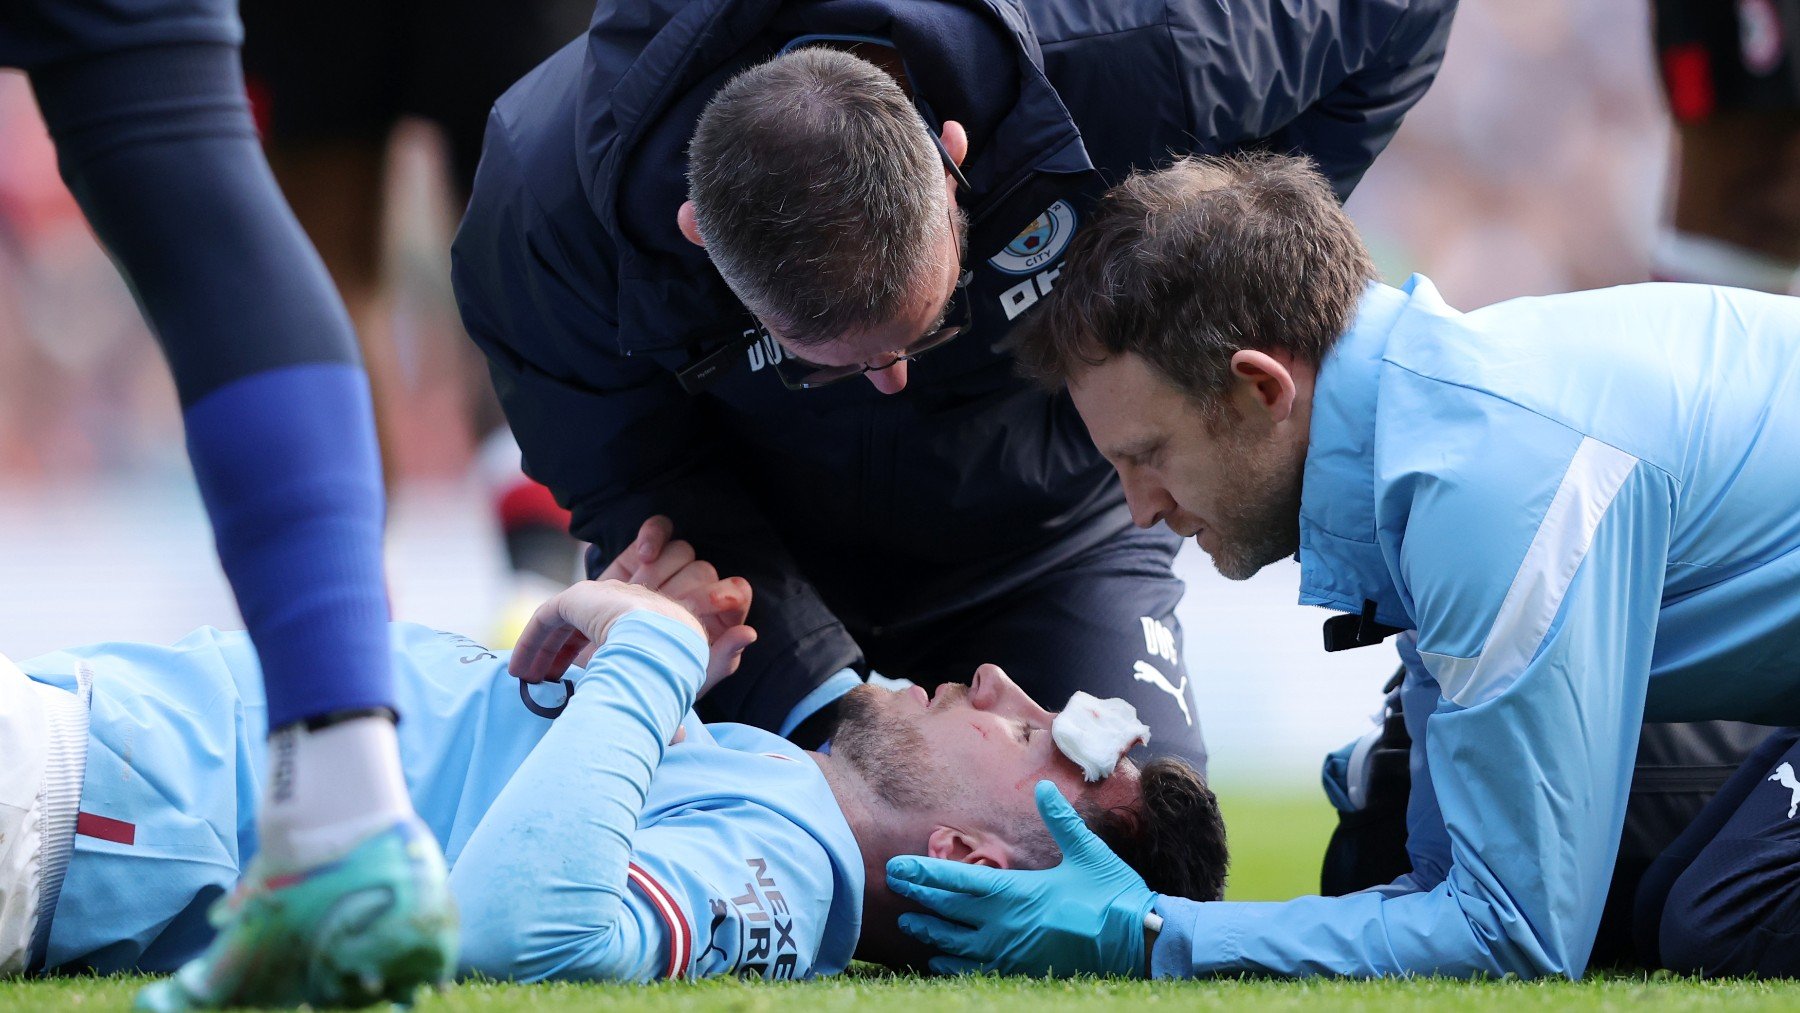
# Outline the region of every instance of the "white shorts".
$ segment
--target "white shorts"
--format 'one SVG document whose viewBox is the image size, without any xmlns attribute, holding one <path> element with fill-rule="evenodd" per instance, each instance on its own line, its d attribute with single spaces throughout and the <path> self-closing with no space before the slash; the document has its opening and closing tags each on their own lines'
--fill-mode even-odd
<svg viewBox="0 0 1800 1013">
<path fill-rule="evenodd" d="M 30 680 L 10 661 L 0 654 L 0 976 L 38 969 L 33 962 L 42 958 L 50 921 L 72 851 L 83 780 L 88 730 L 88 680 L 85 670 L 78 672 L 79 694 Z"/>
</svg>

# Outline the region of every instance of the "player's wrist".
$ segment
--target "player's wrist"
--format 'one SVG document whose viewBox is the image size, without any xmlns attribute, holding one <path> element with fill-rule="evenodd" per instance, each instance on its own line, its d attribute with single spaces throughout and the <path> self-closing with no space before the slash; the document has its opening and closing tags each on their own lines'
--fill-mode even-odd
<svg viewBox="0 0 1800 1013">
<path fill-rule="evenodd" d="M 691 612 L 682 606 L 653 592 L 641 591 L 634 585 L 619 585 L 632 588 L 634 593 L 628 599 L 615 602 L 609 612 L 601 617 L 595 628 L 586 632 L 594 643 L 604 643 L 613 637 L 614 628 L 624 619 L 634 616 L 658 618 L 670 627 L 677 627 L 697 640 L 701 647 L 702 656 L 706 655 L 706 640 L 704 629 Z"/>
<path fill-rule="evenodd" d="M 667 662 L 669 671 L 683 675 L 691 690 L 696 691 L 704 682 L 710 656 L 709 647 L 702 632 L 692 624 L 657 609 L 633 607 L 612 618 L 596 641 L 604 646 L 636 641 L 662 641 L 653 653 Z M 675 652 L 666 649 L 671 646 L 679 648 L 679 662 Z"/>
<path fill-rule="evenodd" d="M 632 607 L 610 618 L 596 640 L 603 643 L 621 639 L 628 624 L 639 623 L 682 641 L 685 646 L 695 647 L 703 659 L 707 655 L 708 646 L 704 635 L 695 622 L 687 621 L 660 609 L 641 607 Z"/>
</svg>

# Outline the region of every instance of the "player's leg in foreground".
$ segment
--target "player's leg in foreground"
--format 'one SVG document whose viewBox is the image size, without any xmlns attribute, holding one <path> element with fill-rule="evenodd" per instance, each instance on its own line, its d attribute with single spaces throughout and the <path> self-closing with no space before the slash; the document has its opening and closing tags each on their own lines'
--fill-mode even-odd
<svg viewBox="0 0 1800 1013">
<path fill-rule="evenodd" d="M 343 307 L 272 180 L 251 125 L 235 46 L 167 44 L 83 55 L 34 68 L 31 75 L 66 181 L 131 284 L 171 363 L 182 402 L 192 459 L 225 571 L 263 664 L 271 732 L 269 791 L 260 808 L 260 850 L 236 894 L 215 912 L 219 935 L 204 955 L 139 997 L 150 1008 L 228 1005 L 340 1005 L 409 997 L 419 984 L 443 982 L 454 964 L 455 926 L 441 856 L 412 811 L 399 767 L 386 648 L 386 606 L 380 551 L 383 504 L 368 390 Z"/>
</svg>

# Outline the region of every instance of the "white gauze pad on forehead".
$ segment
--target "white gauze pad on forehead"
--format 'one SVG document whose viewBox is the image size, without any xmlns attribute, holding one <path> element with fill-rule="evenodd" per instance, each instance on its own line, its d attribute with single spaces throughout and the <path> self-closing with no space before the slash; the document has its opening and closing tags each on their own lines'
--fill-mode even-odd
<svg viewBox="0 0 1800 1013">
<path fill-rule="evenodd" d="M 1150 729 L 1138 720 L 1134 706 L 1120 698 L 1101 699 L 1077 690 L 1052 723 L 1053 741 L 1065 756 L 1082 768 L 1085 780 L 1091 782 L 1100 780 L 1112 773 L 1124 752 L 1136 744 L 1147 744 L 1150 739 Z"/>
</svg>

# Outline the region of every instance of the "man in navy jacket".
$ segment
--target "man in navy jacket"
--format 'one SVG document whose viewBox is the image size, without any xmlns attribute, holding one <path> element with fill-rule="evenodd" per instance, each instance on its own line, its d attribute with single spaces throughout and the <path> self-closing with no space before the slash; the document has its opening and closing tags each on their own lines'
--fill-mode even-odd
<svg viewBox="0 0 1800 1013">
<path fill-rule="evenodd" d="M 693 0 L 601 5 L 590 30 L 520 81 L 494 108 L 471 203 L 454 245 L 454 283 L 467 330 L 485 352 L 529 471 L 573 511 L 573 534 L 590 541 L 589 572 L 619 576 L 687 562 L 656 559 L 669 525 L 719 567 L 754 583 L 759 641 L 705 716 L 761 724 L 810 745 L 828 732 L 833 700 L 860 669 L 932 684 L 995 661 L 1041 699 L 1061 701 L 1074 688 L 1131 699 L 1154 731 L 1152 749 L 1205 758 L 1173 611 L 1183 589 L 1169 568 L 1179 542 L 1170 532 L 1134 532 L 1117 482 L 1068 403 L 1017 378 L 1004 339 L 1054 285 L 1069 238 L 1105 185 L 1176 154 L 1260 147 L 1308 154 L 1345 197 L 1431 82 L 1444 50 L 1454 0 L 1311 0 L 1272 8 L 1197 0 Z M 839 216 L 826 244 L 783 233 L 797 204 L 777 192 L 784 183 L 832 204 Z M 831 46 L 887 73 L 886 92 L 830 60 L 796 57 L 796 46 Z M 706 159 L 688 160 L 704 112 L 730 81 L 734 99 L 715 108 Z M 878 111 L 903 94 L 911 127 Z M 765 258 L 761 280 L 728 264 Z M 841 105 L 808 121 L 816 97 Z M 843 126 L 873 116 L 871 135 Z"/>
</svg>

